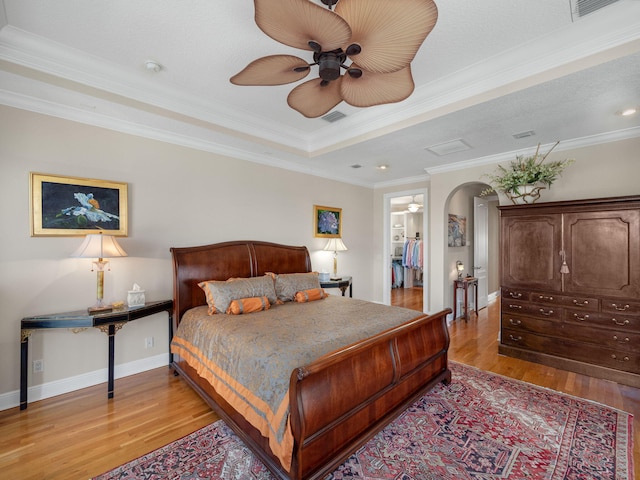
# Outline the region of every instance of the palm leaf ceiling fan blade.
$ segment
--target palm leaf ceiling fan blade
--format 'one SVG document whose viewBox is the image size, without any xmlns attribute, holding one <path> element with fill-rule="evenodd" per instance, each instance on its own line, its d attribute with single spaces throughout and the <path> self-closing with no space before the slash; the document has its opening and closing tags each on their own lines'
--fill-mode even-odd
<svg viewBox="0 0 640 480">
<path fill-rule="evenodd" d="M 344 75 L 341 84 L 341 95 L 344 101 L 353 106 L 360 107 L 366 107 L 383 104 L 399 102 L 410 96 L 415 87 L 412 76 L 410 66 L 394 72 L 388 73 L 378 73 L 363 71 L 363 75 L 359 78 L 353 78 L 348 75 Z"/>
<path fill-rule="evenodd" d="M 323 51 L 329 51 L 337 49 L 350 40 L 351 30 L 348 24 L 341 18 L 333 12 L 317 5 L 308 0 L 254 0 L 255 6 L 255 19 L 256 23 L 262 31 L 275 40 L 289 46 L 306 50 L 313 50 L 309 45 L 310 40 L 321 46 Z"/>
<path fill-rule="evenodd" d="M 310 80 L 299 85 L 292 90 L 287 99 L 289 106 L 303 115 L 308 118 L 314 118 L 322 116 L 342 101 L 340 87 L 343 77 L 323 85 L 324 82 L 319 79 Z"/>
<path fill-rule="evenodd" d="M 437 8 L 433 0 L 339 0 L 335 10 L 351 27 L 353 37 L 343 45 L 343 49 L 354 43 L 361 46 L 362 51 L 351 58 L 364 70 L 381 73 L 393 72 L 409 65 L 426 37 L 435 26 L 438 15 Z"/>
<path fill-rule="evenodd" d="M 268 86 L 281 85 L 297 81 L 307 76 L 310 70 L 308 63 L 304 59 L 289 55 L 273 55 L 260 58 L 252 62 L 239 73 L 230 78 L 230 82 L 237 85 L 252 86 Z"/>
</svg>

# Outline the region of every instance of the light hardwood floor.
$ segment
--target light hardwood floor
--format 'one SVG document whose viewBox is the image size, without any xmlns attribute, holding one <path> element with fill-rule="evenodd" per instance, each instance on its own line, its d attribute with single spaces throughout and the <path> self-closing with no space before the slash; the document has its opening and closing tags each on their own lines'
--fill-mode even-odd
<svg viewBox="0 0 640 480">
<path fill-rule="evenodd" d="M 188 434 L 214 421 L 216 417 L 198 396 L 167 368 L 161 368 L 116 381 L 115 399 L 106 400 L 106 386 L 102 385 L 32 403 L 25 412 L 16 408 L 0 412 L 0 478 L 27 480 L 60 479 L 69 480 L 90 478 Z M 625 386 L 519 360 L 497 355 L 498 319 L 498 302 L 493 303 L 467 322 L 459 319 L 450 326 L 450 359 L 503 375 L 609 405 L 634 414 L 634 446 L 636 477 L 640 480 L 640 389 Z M 391 299 L 396 304 L 421 311 L 422 289 L 397 289 Z"/>
</svg>

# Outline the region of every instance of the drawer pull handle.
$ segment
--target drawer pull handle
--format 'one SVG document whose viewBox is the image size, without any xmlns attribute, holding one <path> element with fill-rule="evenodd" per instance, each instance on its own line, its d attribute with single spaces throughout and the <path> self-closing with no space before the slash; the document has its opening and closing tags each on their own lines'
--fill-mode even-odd
<svg viewBox="0 0 640 480">
<path fill-rule="evenodd" d="M 553 301 L 554 299 L 554 297 L 553 296 L 549 296 L 539 295 L 539 299 L 542 300 L 546 300 Z"/>
<path fill-rule="evenodd" d="M 627 304 L 623 305 L 618 305 L 614 303 L 612 305 L 614 309 L 618 310 L 619 311 L 625 311 L 631 307 Z"/>
<path fill-rule="evenodd" d="M 577 320 L 581 321 L 585 321 L 589 319 L 589 315 L 587 314 L 583 316 L 580 315 L 576 313 L 574 316 Z"/>
<path fill-rule="evenodd" d="M 553 310 L 545 311 L 545 310 L 541 308 L 539 311 L 542 315 L 549 316 L 553 315 L 554 313 L 554 311 Z"/>
<path fill-rule="evenodd" d="M 626 343 L 630 342 L 630 339 L 627 337 L 625 337 L 624 340 L 619 342 L 620 343 Z M 619 340 L 617 335 L 614 335 L 613 338 L 616 342 L 617 341 Z"/>
<path fill-rule="evenodd" d="M 523 337 L 519 336 L 514 337 L 514 336 L 510 334 L 509 337 L 512 341 L 518 342 L 522 340 L 522 338 Z"/>
<path fill-rule="evenodd" d="M 510 318 L 509 320 L 511 325 L 518 326 L 520 326 L 522 322 L 518 319 L 519 320 L 515 320 Z"/>
<path fill-rule="evenodd" d="M 614 353 L 613 355 L 612 353 L 611 358 L 619 362 L 626 362 L 630 360 L 628 356 L 623 357 L 622 359 L 618 359 L 618 358 Z"/>
<path fill-rule="evenodd" d="M 586 300 L 582 302 L 577 301 L 579 300 L 574 299 L 573 302 L 574 305 L 580 307 L 587 306 L 589 305 L 589 301 Z"/>
<path fill-rule="evenodd" d="M 509 308 L 511 308 L 521 310 L 522 308 L 522 306 L 520 305 L 509 304 Z"/>
<path fill-rule="evenodd" d="M 613 323 L 620 326 L 624 326 L 629 324 L 629 320 L 627 319 L 622 322 L 617 321 L 615 318 L 612 318 Z"/>
<path fill-rule="evenodd" d="M 520 293 L 509 292 L 510 297 L 513 298 L 521 298 L 522 296 L 522 294 Z"/>
</svg>

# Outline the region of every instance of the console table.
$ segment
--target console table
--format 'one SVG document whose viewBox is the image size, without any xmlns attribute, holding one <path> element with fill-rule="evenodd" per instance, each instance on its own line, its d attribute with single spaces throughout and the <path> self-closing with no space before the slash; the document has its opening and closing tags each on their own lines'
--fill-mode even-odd
<svg viewBox="0 0 640 480">
<path fill-rule="evenodd" d="M 469 315 L 468 290 L 470 286 L 474 286 L 474 295 L 475 313 L 478 314 L 478 279 L 474 277 L 465 277 L 467 278 L 456 279 L 454 280 L 453 289 L 453 319 L 457 319 L 457 290 L 462 288 L 464 293 L 464 304 L 463 302 L 464 317 L 465 321 L 468 321 Z"/>
<path fill-rule="evenodd" d="M 345 296 L 346 289 L 349 288 L 349 296 L 352 297 L 352 276 L 344 276 L 339 279 L 326 281 L 321 281 L 320 284 L 322 288 L 338 288 L 342 291 L 342 296 Z"/>
<path fill-rule="evenodd" d="M 29 339 L 33 331 L 37 329 L 66 328 L 76 331 L 92 327 L 100 329 L 103 333 L 107 334 L 109 339 L 108 368 L 108 398 L 114 398 L 114 368 L 115 334 L 126 323 L 161 312 L 166 311 L 168 315 L 169 325 L 169 342 L 173 335 L 173 300 L 164 300 L 160 301 L 148 302 L 141 306 L 116 309 L 108 313 L 88 314 L 86 310 L 62 313 L 41 315 L 23 318 L 21 322 L 21 335 L 20 410 L 27 409 L 28 348 Z M 169 364 L 173 363 L 170 352 Z"/>
</svg>

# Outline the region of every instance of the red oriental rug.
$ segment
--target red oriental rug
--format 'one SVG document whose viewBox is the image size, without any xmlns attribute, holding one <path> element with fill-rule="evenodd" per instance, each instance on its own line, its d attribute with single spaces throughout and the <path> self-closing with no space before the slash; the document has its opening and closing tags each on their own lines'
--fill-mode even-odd
<svg viewBox="0 0 640 480">
<path fill-rule="evenodd" d="M 448 386 L 439 384 L 410 407 L 327 477 L 332 480 L 353 479 L 370 480 L 409 479 L 546 479 L 633 479 L 632 415 L 600 404 L 569 396 L 450 361 L 454 381 Z M 196 432 L 100 476 L 95 480 L 130 479 L 253 479 L 270 480 L 274 478 L 221 420 Z"/>
</svg>

